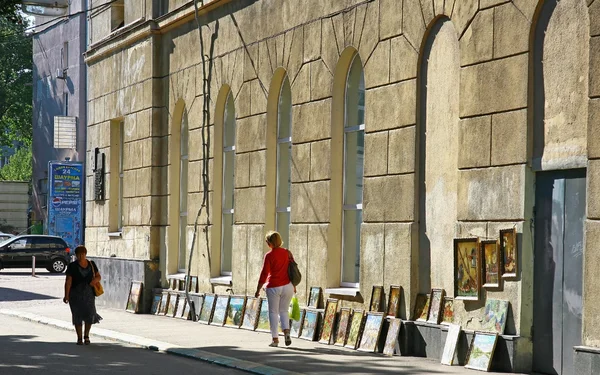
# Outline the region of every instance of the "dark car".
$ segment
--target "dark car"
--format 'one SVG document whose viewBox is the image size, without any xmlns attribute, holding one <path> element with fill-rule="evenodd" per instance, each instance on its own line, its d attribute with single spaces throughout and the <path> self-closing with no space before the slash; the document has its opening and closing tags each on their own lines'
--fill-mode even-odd
<svg viewBox="0 0 600 375">
<path fill-rule="evenodd" d="M 8 239 L 0 243 L 0 269 L 5 268 L 30 268 L 32 265 L 32 256 L 35 256 L 36 267 L 44 267 L 53 273 L 62 273 L 65 269 L 70 260 L 70 249 L 64 240 L 60 237 L 43 235 L 20 235 Z"/>
</svg>

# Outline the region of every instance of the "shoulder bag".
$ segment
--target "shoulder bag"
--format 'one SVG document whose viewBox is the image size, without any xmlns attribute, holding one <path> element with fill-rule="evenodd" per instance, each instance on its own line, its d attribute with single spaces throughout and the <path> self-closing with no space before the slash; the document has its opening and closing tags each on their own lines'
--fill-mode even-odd
<svg viewBox="0 0 600 375">
<path fill-rule="evenodd" d="M 295 286 L 296 286 L 301 282 L 302 276 L 297 264 L 294 259 L 291 252 L 288 249 L 289 260 L 288 271 L 288 275 L 291 283 Z"/>
<path fill-rule="evenodd" d="M 97 284 L 93 286 L 94 292 L 96 297 L 100 296 L 105 293 L 102 285 L 99 281 Z M 93 278 L 95 278 L 95 268 L 94 264 L 90 261 L 91 269 L 92 267 Z"/>
</svg>

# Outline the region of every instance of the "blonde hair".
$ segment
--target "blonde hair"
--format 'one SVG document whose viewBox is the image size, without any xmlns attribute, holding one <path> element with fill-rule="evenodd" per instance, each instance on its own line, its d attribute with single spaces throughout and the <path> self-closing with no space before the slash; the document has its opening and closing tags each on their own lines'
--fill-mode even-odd
<svg viewBox="0 0 600 375">
<path fill-rule="evenodd" d="M 267 242 L 275 247 L 281 247 L 283 244 L 283 242 L 280 235 L 277 231 L 269 231 L 265 236 L 265 238 Z"/>
</svg>

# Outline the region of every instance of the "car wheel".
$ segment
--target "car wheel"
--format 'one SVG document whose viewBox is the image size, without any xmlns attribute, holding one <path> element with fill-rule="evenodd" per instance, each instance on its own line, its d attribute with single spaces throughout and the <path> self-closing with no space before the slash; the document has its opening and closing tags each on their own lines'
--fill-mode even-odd
<svg viewBox="0 0 600 375">
<path fill-rule="evenodd" d="M 66 262 L 64 260 L 60 259 L 54 259 L 51 264 L 50 271 L 50 272 L 55 273 L 61 273 L 65 270 L 66 266 Z"/>
</svg>

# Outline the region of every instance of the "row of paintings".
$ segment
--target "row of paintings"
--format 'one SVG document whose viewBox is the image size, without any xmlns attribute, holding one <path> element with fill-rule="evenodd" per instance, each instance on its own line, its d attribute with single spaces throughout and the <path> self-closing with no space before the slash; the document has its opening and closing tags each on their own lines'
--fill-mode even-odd
<svg viewBox="0 0 600 375">
<path fill-rule="evenodd" d="M 186 297 L 177 293 L 164 292 L 161 294 L 156 292 L 153 297 L 153 301 L 151 309 L 151 313 L 157 315 L 163 315 L 171 317 L 185 319 L 185 320 L 192 319 L 191 312 L 191 305 Z"/>
<path fill-rule="evenodd" d="M 186 286 L 189 290 L 187 291 L 193 293 L 198 293 L 198 276 L 186 276 L 182 279 L 173 278 L 169 279 L 169 289 L 171 290 L 186 291 Z"/>
<path fill-rule="evenodd" d="M 518 253 L 516 228 L 499 230 L 499 240 L 486 240 L 482 241 L 478 238 L 463 238 L 454 240 L 454 255 L 455 295 L 457 299 L 472 300 L 479 300 L 481 287 L 488 288 L 500 288 L 502 280 L 518 277 Z"/>
<path fill-rule="evenodd" d="M 398 317 L 400 308 L 400 299 L 402 292 L 402 287 L 397 285 L 391 285 L 389 291 L 387 304 L 384 311 L 384 301 L 385 299 L 383 286 L 373 286 L 371 296 L 369 307 L 369 311 L 379 312 L 385 312 L 387 316 Z M 310 290 L 307 306 L 309 308 L 317 308 L 321 307 L 322 291 L 321 287 L 311 287 Z"/>
<path fill-rule="evenodd" d="M 418 294 L 416 299 L 413 316 L 413 320 L 428 322 L 434 324 L 452 324 L 454 320 L 454 311 L 453 307 L 454 299 L 450 297 L 446 297 L 444 289 L 433 288 L 430 294 Z"/>
<path fill-rule="evenodd" d="M 474 332 L 466 357 L 465 366 L 467 368 L 489 372 L 491 365 L 498 337 L 498 333 L 480 332 Z M 453 366 L 457 346 L 461 330 L 461 326 L 452 324 L 449 328 L 444 349 L 442 355 L 441 364 Z"/>
</svg>

